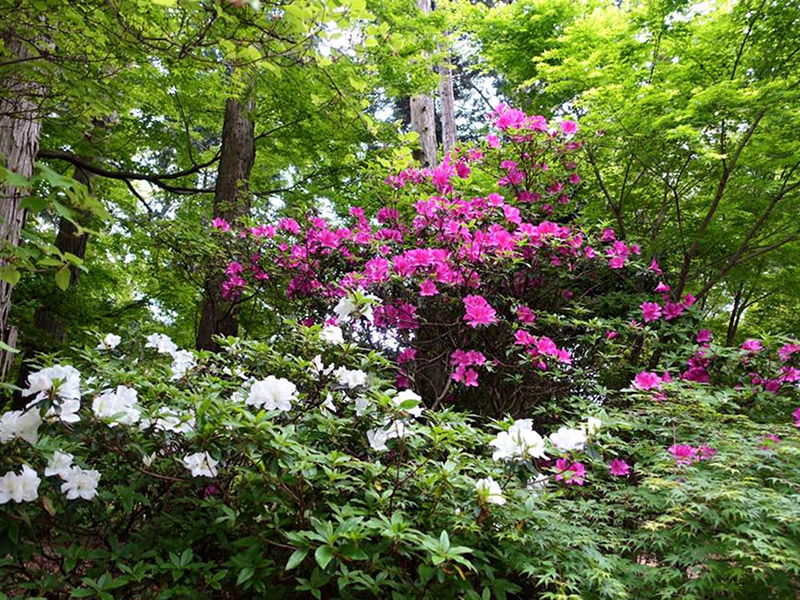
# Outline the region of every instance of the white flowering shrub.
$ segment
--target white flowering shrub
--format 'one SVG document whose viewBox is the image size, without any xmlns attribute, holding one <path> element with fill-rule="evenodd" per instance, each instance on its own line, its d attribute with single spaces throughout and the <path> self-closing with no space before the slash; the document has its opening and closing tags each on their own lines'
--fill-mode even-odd
<svg viewBox="0 0 800 600">
<path fill-rule="evenodd" d="M 449 410 L 428 410 L 432 402 L 409 390 L 394 390 L 395 367 L 376 352 L 366 352 L 323 329 L 297 327 L 278 344 L 229 340 L 222 355 L 182 351 L 164 336 L 111 342 L 43 365 L 29 380 L 27 409 L 0 414 L 0 598 L 438 598 L 710 598 L 723 588 L 729 598 L 792 597 L 800 572 L 800 506 L 797 497 L 800 450 L 786 425 L 759 425 L 736 415 L 720 416 L 725 397 L 677 381 L 663 385 L 669 403 L 634 388 L 605 407 L 577 400 L 526 419 L 488 422 Z"/>
</svg>

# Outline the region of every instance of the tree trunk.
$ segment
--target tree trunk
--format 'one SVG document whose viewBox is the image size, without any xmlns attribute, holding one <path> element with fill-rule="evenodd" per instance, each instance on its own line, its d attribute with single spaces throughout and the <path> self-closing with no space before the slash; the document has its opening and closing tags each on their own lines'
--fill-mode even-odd
<svg viewBox="0 0 800 600">
<path fill-rule="evenodd" d="M 452 72 L 450 68 L 443 66 L 439 68 L 440 79 L 439 90 L 441 105 L 441 118 L 442 140 L 443 152 L 446 153 L 455 146 L 457 139 L 457 134 L 455 118 L 454 94 L 452 76 Z"/>
<path fill-rule="evenodd" d="M 437 164 L 437 145 L 435 125 L 435 117 L 434 100 L 430 95 L 420 94 L 412 97 L 410 101 L 411 121 L 411 128 L 419 134 L 419 140 L 421 148 L 421 154 L 420 161 L 424 167 L 431 167 Z M 425 14 L 431 13 L 431 0 L 417 0 L 417 7 Z"/>
<path fill-rule="evenodd" d="M 6 168 L 10 171 L 27 178 L 32 177 L 41 134 L 41 124 L 39 120 L 38 107 L 34 100 L 40 88 L 37 84 L 12 73 L 6 76 L 0 84 L 0 154 Z M 25 219 L 25 212 L 20 205 L 28 190 L 5 184 L 0 184 L 0 244 L 6 248 L 18 246 Z M 5 281 L 0 281 L 0 339 L 12 347 L 16 343 L 17 331 L 9 322 L 13 286 Z M 7 31 L 1 36 L 10 55 L 19 59 L 29 58 L 32 54 L 26 45 Z M 13 362 L 13 354 L 0 350 L 0 379 L 6 378 Z M 0 265 L 5 265 L 7 261 L 0 261 Z"/>
<path fill-rule="evenodd" d="M 255 143 L 253 113 L 255 102 L 251 99 L 243 102 L 232 98 L 227 100 L 223 129 L 221 156 L 218 169 L 212 216 L 224 219 L 233 225 L 242 221 L 250 212 L 250 199 L 248 191 L 248 182 L 255 158 Z M 219 344 L 214 340 L 214 336 L 235 336 L 238 332 L 238 304 L 223 299 L 221 291 L 224 276 L 219 265 L 214 265 L 205 282 L 204 299 L 197 333 L 196 344 L 197 349 L 219 351 Z"/>
</svg>

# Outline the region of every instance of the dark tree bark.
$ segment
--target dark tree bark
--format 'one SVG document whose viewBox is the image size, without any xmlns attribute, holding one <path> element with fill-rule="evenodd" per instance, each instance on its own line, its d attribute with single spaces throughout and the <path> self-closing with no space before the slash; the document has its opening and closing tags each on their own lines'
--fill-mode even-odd
<svg viewBox="0 0 800 600">
<path fill-rule="evenodd" d="M 33 175 L 35 159 L 39 146 L 41 131 L 38 108 L 34 100 L 40 89 L 39 85 L 11 72 L 0 81 L 0 153 L 6 169 L 28 179 Z M 6 248 L 18 245 L 25 218 L 25 212 L 20 205 L 26 193 L 26 189 L 5 184 L 0 186 L 0 244 Z M 17 330 L 9 322 L 13 286 L 4 281 L 0 281 L 0 339 L 10 346 L 16 346 Z M 26 45 L 10 33 L 2 33 L 3 42 L 10 54 L 18 59 L 28 59 L 32 54 Z M 14 359 L 14 354 L 0 350 L 0 379 L 6 379 Z"/>
<path fill-rule="evenodd" d="M 253 113 L 255 102 L 251 99 L 243 102 L 236 99 L 227 99 L 223 129 L 221 157 L 218 168 L 212 216 L 222 218 L 232 224 L 238 223 L 250 213 L 250 200 L 248 182 L 255 158 L 255 143 Z M 197 332 L 196 345 L 197 349 L 219 351 L 219 344 L 214 340 L 214 336 L 235 336 L 238 332 L 238 305 L 224 299 L 221 292 L 224 276 L 220 265 L 213 266 L 205 281 L 204 298 Z"/>
</svg>

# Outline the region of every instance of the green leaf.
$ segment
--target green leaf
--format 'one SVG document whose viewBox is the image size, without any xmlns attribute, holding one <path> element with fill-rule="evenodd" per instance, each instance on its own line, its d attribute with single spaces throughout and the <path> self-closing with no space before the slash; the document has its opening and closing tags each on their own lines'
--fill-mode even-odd
<svg viewBox="0 0 800 600">
<path fill-rule="evenodd" d="M 22 200 L 21 205 L 20 203 L 21 208 L 33 213 L 38 213 L 45 209 L 47 205 L 47 199 L 42 197 L 36 196 L 28 196 Z"/>
<path fill-rule="evenodd" d="M 246 582 L 252 578 L 254 574 L 254 567 L 245 567 L 240 570 L 237 578 L 236 585 L 240 585 Z"/>
<path fill-rule="evenodd" d="M 30 187 L 30 181 L 26 177 L 3 168 L 0 171 L 0 176 L 2 176 L 2 181 L 9 185 L 20 188 L 25 188 Z"/>
<path fill-rule="evenodd" d="M 57 286 L 64 292 L 69 286 L 71 277 L 70 267 L 65 266 L 55 273 L 55 281 Z"/>
<path fill-rule="evenodd" d="M 0 341 L 0 350 L 1 350 L 15 354 L 20 352 L 20 350 L 12 347 L 6 343 L 2 341 Z M 2 600 L 1 597 L 0 600 Z"/>
<path fill-rule="evenodd" d="M 21 277 L 21 273 L 15 268 L 9 265 L 5 265 L 7 266 L 0 267 L 0 279 L 8 283 L 13 286 L 17 284 Z"/>
<path fill-rule="evenodd" d="M 445 553 L 449 551 L 450 547 L 450 542 L 449 537 L 446 531 L 442 531 L 439 539 L 440 545 L 442 549 Z"/>
<path fill-rule="evenodd" d="M 327 568 L 326 567 L 334 557 L 333 550 L 331 547 L 326 545 L 327 546 L 320 546 L 315 552 L 315 559 L 319 566 L 323 569 Z"/>
<path fill-rule="evenodd" d="M 308 550 L 298 549 L 291 555 L 285 566 L 285 570 L 291 570 L 295 568 L 304 560 L 308 553 Z"/>
<path fill-rule="evenodd" d="M 193 556 L 193 552 L 191 548 L 186 548 L 183 552 L 180 557 L 180 561 L 179 562 L 181 567 L 185 567 L 191 563 Z"/>
</svg>

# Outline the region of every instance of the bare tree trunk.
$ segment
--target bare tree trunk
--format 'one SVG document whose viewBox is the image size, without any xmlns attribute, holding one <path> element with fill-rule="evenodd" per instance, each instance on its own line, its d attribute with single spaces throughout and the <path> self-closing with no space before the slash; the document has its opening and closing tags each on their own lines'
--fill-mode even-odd
<svg viewBox="0 0 800 600">
<path fill-rule="evenodd" d="M 32 177 L 41 134 L 38 108 L 33 99 L 39 89 L 38 85 L 13 74 L 8 74 L 0 84 L 0 152 L 6 168 L 12 172 L 27 178 Z M 28 190 L 3 183 L 0 187 L 0 244 L 6 248 L 18 245 L 25 218 L 25 212 L 20 205 Z M 16 343 L 17 330 L 8 323 L 11 304 L 12 285 L 5 281 L 0 281 L 0 340 L 13 347 Z M 6 48 L 13 57 L 23 60 L 32 56 L 28 46 L 8 32 L 1 34 Z M 13 362 L 14 354 L 0 350 L 0 379 L 6 378 Z M 3 260 L 0 265 L 7 263 Z"/>
<path fill-rule="evenodd" d="M 740 284 L 737 289 L 734 298 L 733 306 L 730 312 L 725 342 L 726 346 L 732 346 L 737 332 L 742 302 L 742 297 L 744 289 L 744 284 Z"/>
<path fill-rule="evenodd" d="M 244 102 L 232 98 L 227 100 L 223 129 L 221 156 L 218 169 L 213 208 L 213 215 L 235 224 L 250 213 L 250 199 L 248 191 L 248 182 L 255 158 L 255 143 L 253 113 L 255 104 L 252 98 Z M 221 291 L 224 277 L 219 265 L 212 266 L 212 270 L 206 278 L 203 304 L 197 333 L 196 344 L 197 349 L 218 351 L 220 347 L 214 339 L 216 335 L 233 336 L 238 334 L 238 305 L 223 299 Z"/>
<path fill-rule="evenodd" d="M 425 93 L 412 97 L 410 101 L 411 121 L 411 128 L 418 133 L 422 153 L 421 160 L 422 166 L 429 167 L 437 165 L 437 144 L 435 126 L 435 111 L 433 98 Z M 425 15 L 431 12 L 431 0 L 417 0 L 417 6 Z"/>
<path fill-rule="evenodd" d="M 451 69 L 443 65 L 439 70 L 440 77 L 439 90 L 441 105 L 441 118 L 442 140 L 443 152 L 447 153 L 450 149 L 454 147 L 457 141 L 457 132 L 455 118 L 455 105 L 452 75 Z"/>
</svg>

